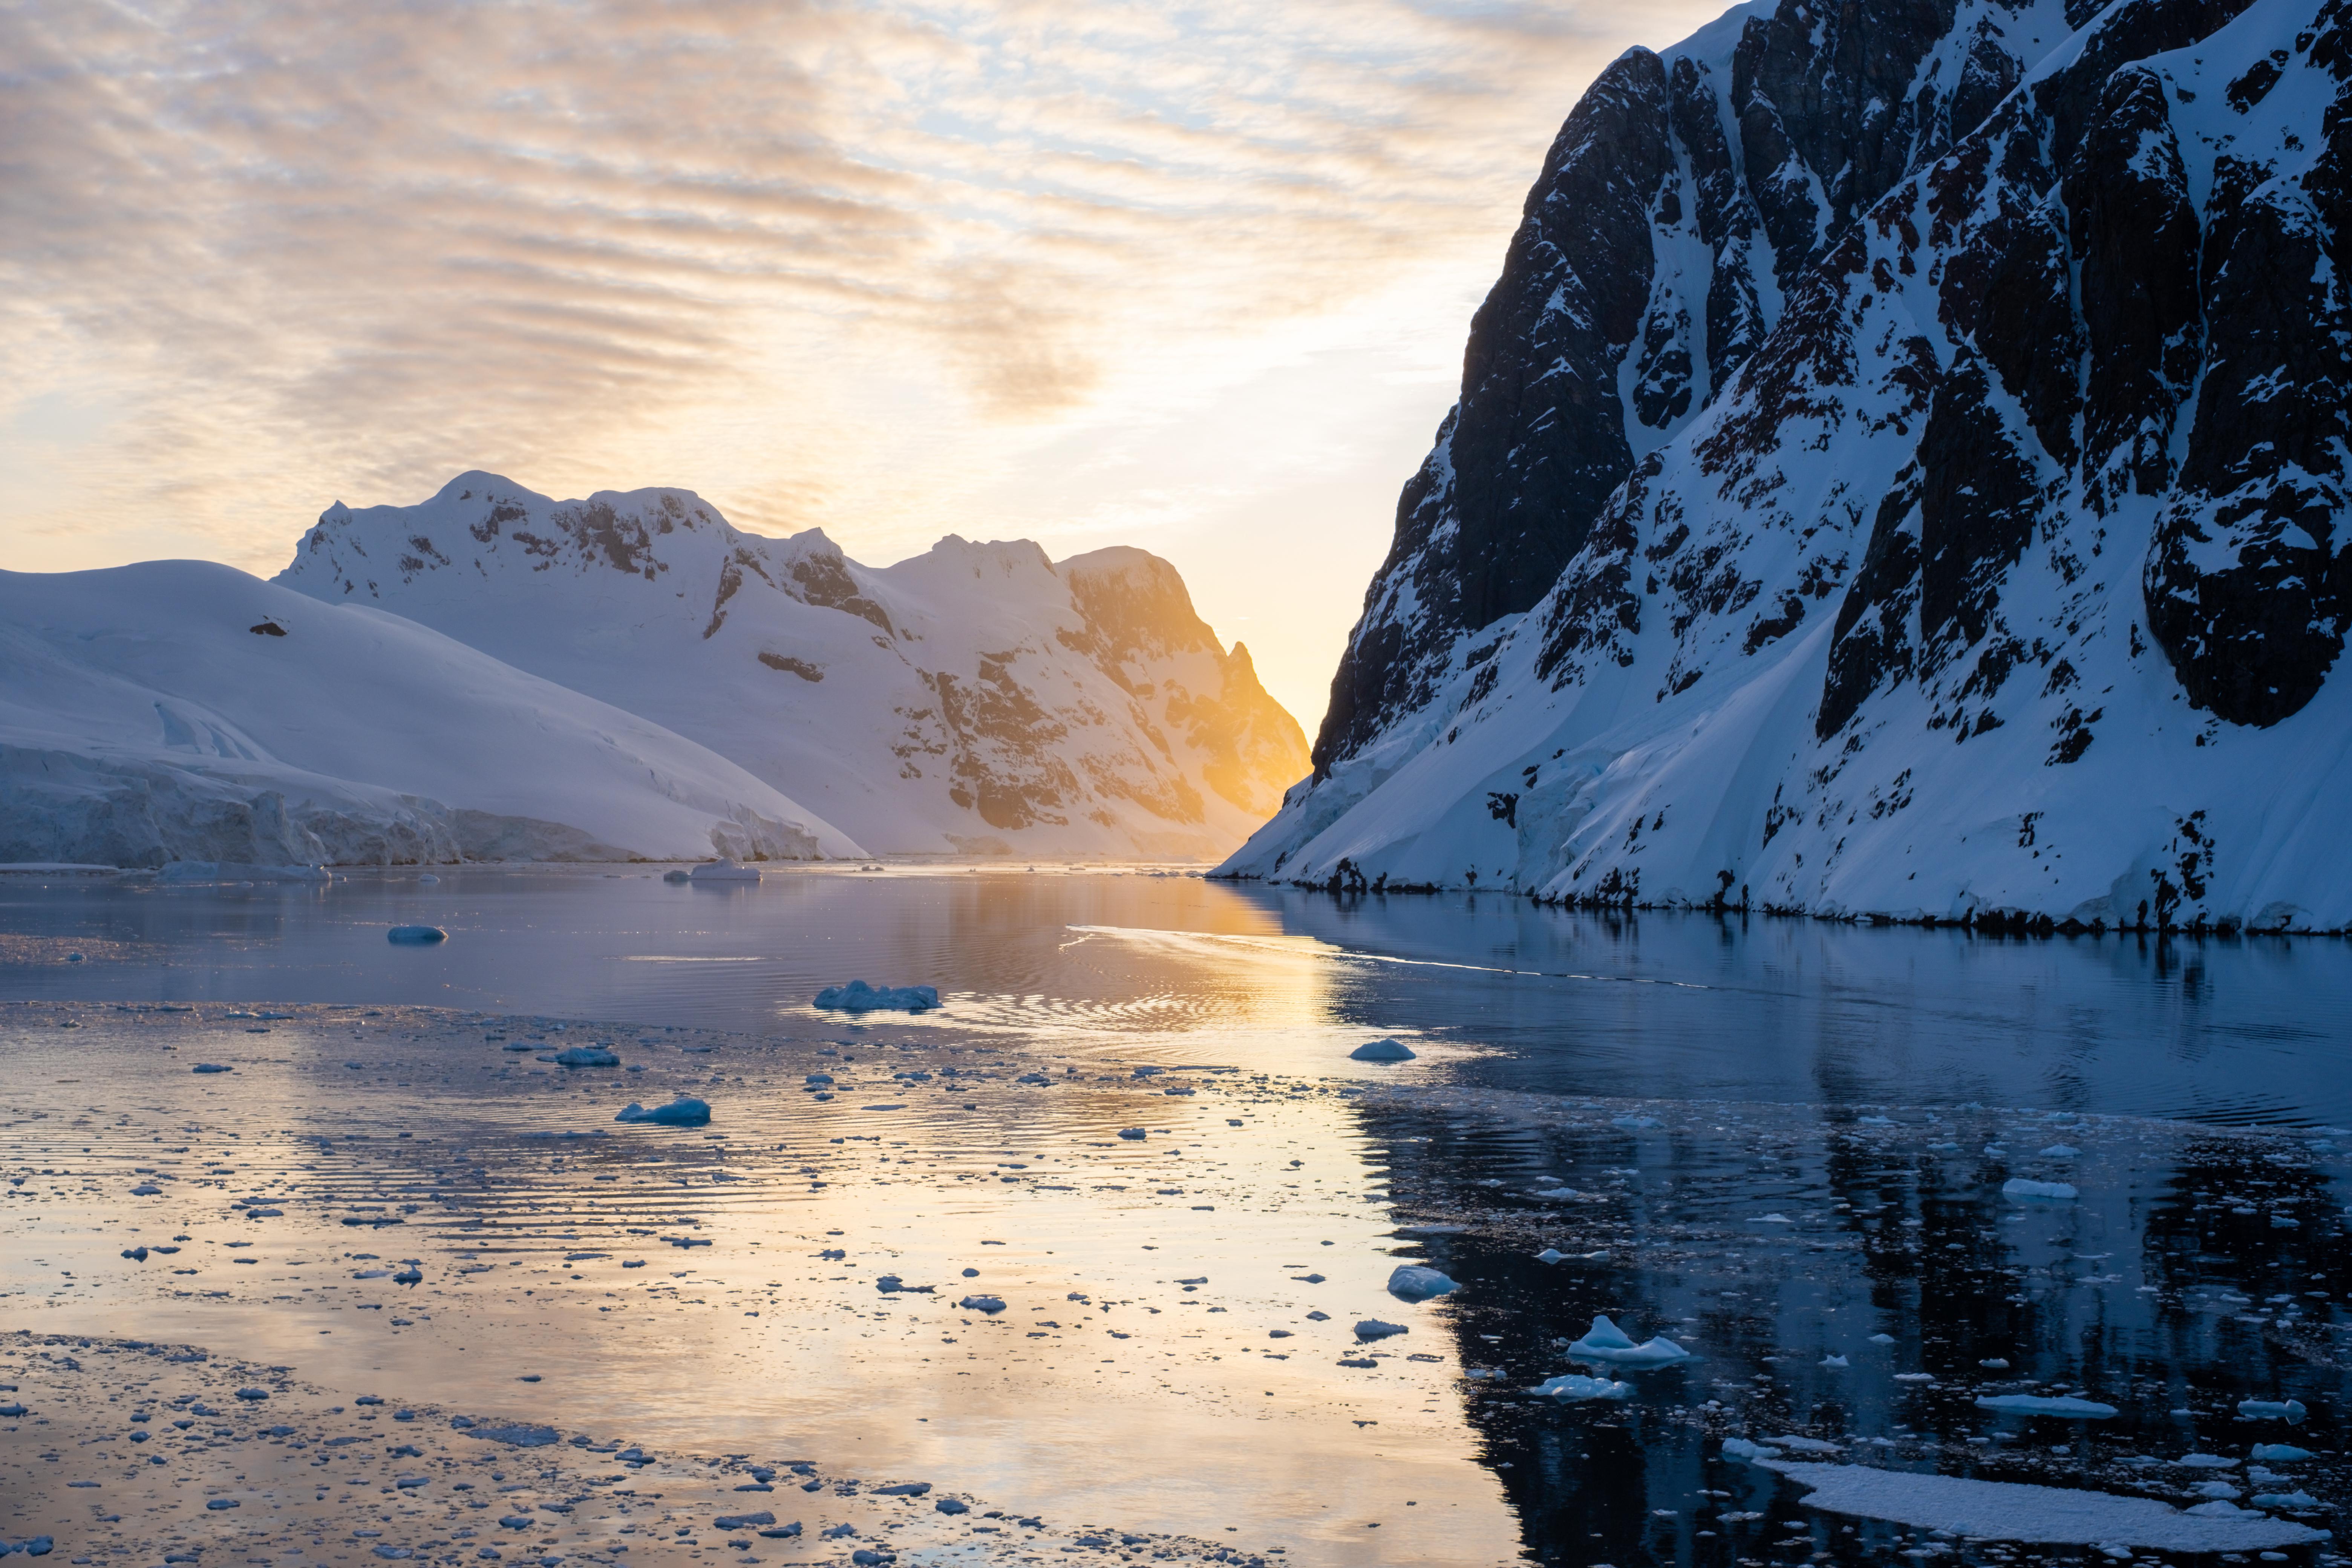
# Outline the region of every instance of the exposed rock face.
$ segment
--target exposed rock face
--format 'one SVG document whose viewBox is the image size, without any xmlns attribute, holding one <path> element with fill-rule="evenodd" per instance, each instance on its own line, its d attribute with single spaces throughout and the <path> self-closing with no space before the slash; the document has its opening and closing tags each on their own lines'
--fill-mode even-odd
<svg viewBox="0 0 2352 1568">
<path fill-rule="evenodd" d="M 1621 59 L 1570 118 L 1482 320 L 1519 323 L 1499 338 L 1474 331 L 1461 403 L 1406 496 L 1395 551 L 1368 600 L 1307 783 L 1231 868 L 1317 881 L 1507 885 L 1553 897 L 1620 903 L 1708 902 L 1953 918 L 1992 908 L 2117 922 L 2352 923 L 2352 846 L 2327 807 L 2352 699 L 2330 681 L 2352 614 L 2344 524 L 2352 438 L 2352 324 L 2340 258 L 2352 150 L 2352 49 L 2342 0 L 2138 0 L 2109 8 L 1783 2 L 1769 19 L 1736 13 L 1674 51 Z M 1492 387 L 1522 363 L 1618 397 L 1575 429 L 1549 391 L 1501 440 L 1463 435 L 1503 416 Z M 1614 252 L 1648 264 L 1639 325 L 1592 287 Z M 1605 490 L 1558 479 L 1610 471 Z"/>
<path fill-rule="evenodd" d="M 1034 543 L 944 541 L 927 554 L 883 570 L 852 562 L 819 531 L 779 541 L 741 532 L 692 492 L 659 488 L 558 503 L 491 474 L 467 473 L 417 507 L 330 508 L 278 581 L 322 600 L 378 605 L 540 675 L 675 728 L 770 782 L 788 778 L 866 849 L 1210 858 L 1228 851 L 1269 815 L 1307 761 L 1304 732 L 1260 688 L 1244 647 L 1225 650 L 1196 613 L 1176 570 L 1140 550 L 1107 550 L 1054 564 Z"/>
</svg>

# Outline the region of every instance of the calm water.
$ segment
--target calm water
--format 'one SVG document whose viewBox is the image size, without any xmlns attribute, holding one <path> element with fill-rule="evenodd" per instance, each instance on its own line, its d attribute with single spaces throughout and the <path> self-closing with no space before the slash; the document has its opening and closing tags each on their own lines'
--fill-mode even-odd
<svg viewBox="0 0 2352 1568">
<path fill-rule="evenodd" d="M 2352 1124 L 2352 943 L 2331 940 L 2096 937 L 2032 940 L 1779 920 L 1649 915 L 1615 921 L 1490 896 L 1354 900 L 1137 872 L 851 872 L 826 868 L 720 889 L 667 885 L 647 873 L 494 870 L 358 878 L 326 890 L 81 887 L 0 879 L 0 996 L 48 999 L 403 1003 L 759 1031 L 811 1027 L 814 990 L 847 978 L 937 984 L 951 1004 L 934 1026 L 1175 1053 L 1212 1049 L 1238 1064 L 1297 1071 L 1330 1070 L 1335 1046 L 1370 1031 L 1421 1042 L 1448 1077 L 1520 1090 L 1808 1103 L 1999 1104 L 2245 1123 Z M 383 930 L 401 922 L 437 923 L 453 935 L 438 949 L 392 949 Z"/>
<path fill-rule="evenodd" d="M 2344 1507 L 2352 1091 L 2343 1044 L 2352 953 L 2331 942 L 2019 942 L 1758 920 L 1596 920 L 1492 898 L 1352 902 L 1139 874 L 820 870 L 719 892 L 586 870 L 361 879 L 321 891 L 0 885 L 0 1328 L 167 1338 L 279 1364 L 343 1396 L 371 1392 L 685 1454 L 818 1462 L 828 1475 L 925 1479 L 1067 1527 L 1206 1542 L 1265 1562 L 1631 1564 L 2008 1560 L 2003 1552 L 1805 1508 L 1801 1489 L 1725 1456 L 1725 1438 L 1798 1437 L 1900 1468 L 2156 1496 L 2178 1504 L 2293 1491 Z M 1528 1394 L 1601 1311 L 1693 1351 L 1617 1402 L 1564 1405 Z M 940 986 L 940 1014 L 851 1023 L 807 1006 L 815 987 L 851 977 Z M 690 1090 L 713 1104 L 709 1129 L 614 1127 L 617 1106 Z M 2020 1393 L 2113 1405 L 2098 1422 L 1997 1415 L 1975 1400 Z M 1415 1307 L 1382 1288 L 1399 1261 L 1435 1263 L 1462 1289 Z M 583 1037 L 613 1043 L 622 1067 L 566 1071 L 548 1053 Z M 1390 1068 L 1344 1059 L 1375 1034 L 1408 1038 L 1422 1058 Z M 445 947 L 393 949 L 387 924 L 444 925 Z M 2285 1439 L 2315 1457 L 2263 1470 L 2250 1445 Z M 2063 1203 L 2005 1197 L 2010 1178 L 2069 1184 Z M 1013 1557 L 981 1537 L 908 1563 Z M 2244 1399 L 2302 1402 L 2297 1424 L 2241 1416 Z M 995 1292 L 1002 1314 L 959 1310 L 964 1291 Z M 836 1562 L 812 1542 L 761 1561 Z M 1366 1317 L 1412 1331 L 1360 1343 Z M 934 1294 L 879 1292 L 885 1271 Z M 133 1263 L 131 1241 L 181 1248 Z"/>
</svg>

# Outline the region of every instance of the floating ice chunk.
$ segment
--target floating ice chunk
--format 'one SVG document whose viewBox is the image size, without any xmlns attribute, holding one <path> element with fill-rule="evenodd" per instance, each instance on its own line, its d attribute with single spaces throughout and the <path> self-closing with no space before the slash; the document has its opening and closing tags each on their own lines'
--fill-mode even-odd
<svg viewBox="0 0 2352 1568">
<path fill-rule="evenodd" d="M 1135 1141 L 1141 1141 L 1147 1138 L 1146 1129 L 1139 1127 L 1120 1129 L 1118 1135 L 1121 1140 Z"/>
<path fill-rule="evenodd" d="M 2248 1399 L 2240 1401 L 2237 1409 L 2240 1416 L 2249 1419 L 2284 1419 L 2292 1424 L 2303 1422 L 2307 1413 L 2302 1402 L 2291 1399 L 2282 1402 Z"/>
<path fill-rule="evenodd" d="M 2234 1468 L 2240 1464 L 2238 1460 L 2222 1456 L 2200 1453 L 2191 1453 L 2173 1462 L 2179 1467 L 2201 1469 L 2224 1469 Z"/>
<path fill-rule="evenodd" d="M 1624 1400 L 1632 1394 L 1633 1385 L 1628 1383 L 1593 1377 L 1580 1373 L 1567 1373 L 1552 1377 L 1528 1390 L 1531 1394 L 1572 1402 L 1598 1400 Z"/>
<path fill-rule="evenodd" d="M 878 1292 L 886 1294 L 907 1293 L 933 1294 L 937 1288 L 931 1285 L 915 1286 L 905 1285 L 899 1276 L 886 1274 L 877 1279 L 876 1285 Z"/>
<path fill-rule="evenodd" d="M 1354 1331 L 1360 1341 L 1370 1341 L 1404 1334 L 1410 1331 L 1408 1327 L 1374 1319 L 1365 1319 L 1355 1324 Z"/>
<path fill-rule="evenodd" d="M 1384 1038 L 1361 1045 L 1349 1053 L 1349 1059 L 1367 1062 L 1386 1063 L 1416 1059 L 1417 1053 L 1393 1038 Z"/>
<path fill-rule="evenodd" d="M 861 979 L 819 990 L 813 1002 L 816 1007 L 858 1013 L 879 1010 L 894 1010 L 918 1012 L 937 1008 L 942 1004 L 935 987 L 922 985 L 874 987 Z"/>
<path fill-rule="evenodd" d="M 1416 1265 L 1400 1265 L 1392 1271 L 1386 1287 L 1389 1293 L 1400 1300 L 1411 1303 L 1417 1303 L 1453 1292 L 1459 1288 L 1456 1282 L 1438 1269 Z"/>
<path fill-rule="evenodd" d="M 236 1391 L 235 1397 L 240 1400 L 250 1402 L 265 1401 L 269 1398 L 268 1391 L 257 1387 L 245 1387 Z"/>
<path fill-rule="evenodd" d="M 1690 1352 L 1672 1341 L 1658 1336 L 1637 1345 L 1606 1315 L 1596 1316 L 1589 1331 L 1568 1347 L 1568 1353 L 1574 1358 L 1598 1361 L 1633 1367 L 1660 1366 L 1689 1359 Z"/>
<path fill-rule="evenodd" d="M 536 1447 L 551 1446 L 558 1442 L 558 1435 L 552 1427 L 527 1425 L 510 1425 L 496 1426 L 477 1426 L 466 1431 L 469 1437 L 498 1442 L 519 1447 Z"/>
<path fill-rule="evenodd" d="M 333 876 L 322 867 L 301 865 L 277 865 L 182 860 L 168 863 L 159 874 L 159 879 L 166 883 L 268 882 L 327 883 Z"/>
<path fill-rule="evenodd" d="M 2242 1494 L 2240 1489 L 2227 1481 L 2215 1479 L 2197 1484 L 2189 1489 L 2196 1494 L 2206 1499 L 2233 1501 Z"/>
<path fill-rule="evenodd" d="M 970 1511 L 969 1504 L 952 1497 L 937 1500 L 934 1504 L 935 1510 L 944 1515 L 960 1515 Z"/>
<path fill-rule="evenodd" d="M 719 860 L 696 866 L 688 874 L 688 879 L 695 883 L 759 882 L 761 874 L 758 868 L 739 864 L 730 858 L 721 857 Z"/>
<path fill-rule="evenodd" d="M 928 1494 L 932 1489 L 932 1484 L 928 1482 L 907 1482 L 872 1489 L 871 1496 L 899 1496 L 919 1497 Z"/>
<path fill-rule="evenodd" d="M 960 1300 L 956 1304 L 960 1309 L 977 1311 L 992 1316 L 1005 1310 L 1005 1303 L 999 1298 L 987 1295 L 970 1295 Z"/>
<path fill-rule="evenodd" d="M 1820 1363 L 1823 1368 L 1837 1369 L 1846 1369 L 1849 1365 L 1848 1358 L 1840 1354 L 1827 1354 Z"/>
<path fill-rule="evenodd" d="M 1980 1367 L 1990 1370 L 2002 1371 L 2010 1369 L 2011 1363 L 2006 1358 L 1981 1358 L 1979 1363 Z"/>
<path fill-rule="evenodd" d="M 2013 1415 L 2042 1415 L 2077 1419 L 2107 1419 L 2117 1415 L 2116 1407 L 2104 1403 L 2068 1396 L 2054 1397 L 2020 1394 L 1979 1397 L 1973 1402 L 1978 1407 Z"/>
<path fill-rule="evenodd" d="M 162 1187 L 151 1182 L 139 1184 L 131 1189 L 131 1195 L 158 1195 L 163 1191 Z"/>
<path fill-rule="evenodd" d="M 419 875 L 416 879 L 419 885 L 434 886 L 438 885 L 441 879 L 436 875 L 428 873 Z"/>
<path fill-rule="evenodd" d="M 1759 1462 L 1808 1489 L 1807 1507 L 1986 1540 L 2085 1545 L 2105 1544 L 2196 1552 L 2260 1550 L 2319 1541 L 2325 1533 L 2216 1501 L 2183 1511 L 2155 1499 L 1852 1466 L 1766 1459 Z"/>
<path fill-rule="evenodd" d="M 191 1069 L 194 1074 L 214 1074 L 226 1073 L 234 1070 L 230 1065 L 212 1063 L 198 1063 Z"/>
<path fill-rule="evenodd" d="M 123 1250 L 120 1255 L 125 1258 L 142 1262 L 145 1261 L 149 1255 L 148 1248 L 142 1245 Z"/>
<path fill-rule="evenodd" d="M 2310 1459 L 2315 1457 L 2311 1451 L 2289 1445 L 2269 1444 L 2256 1444 L 2251 1449 L 2252 1457 L 2256 1460 L 2275 1463 L 2292 1462 Z"/>
<path fill-rule="evenodd" d="M 1857 1124 L 1882 1126 L 1890 1126 L 1894 1124 L 1893 1119 L 1883 1115 L 1866 1114 L 1855 1117 Z"/>
<path fill-rule="evenodd" d="M 568 1068 L 619 1066 L 620 1060 L 617 1054 L 607 1048 L 596 1046 L 571 1047 L 556 1054 L 552 1058 L 558 1065 Z"/>
<path fill-rule="evenodd" d="M 673 868 L 664 873 L 662 879 L 665 883 L 676 885 L 686 884 L 691 881 L 691 873 L 684 868 Z"/>
<path fill-rule="evenodd" d="M 2069 1159 L 2076 1157 L 2081 1153 L 2080 1149 L 2063 1142 L 2059 1142 L 2044 1148 L 2040 1151 L 2041 1157 L 2056 1159 Z"/>
<path fill-rule="evenodd" d="M 1637 1130 L 1657 1128 L 1664 1124 L 1655 1117 L 1629 1115 L 1613 1119 L 1612 1125 L 1629 1130 Z"/>
<path fill-rule="evenodd" d="M 735 1531 L 772 1525 L 776 1522 L 774 1514 L 767 1510 L 759 1512 L 718 1517 L 713 1520 L 714 1528 L 722 1531 Z"/>
<path fill-rule="evenodd" d="M 698 1126 L 707 1124 L 710 1120 L 710 1109 L 707 1102 L 699 1099 L 681 1094 L 667 1104 L 648 1110 L 637 1102 L 632 1102 L 615 1116 L 615 1121 L 675 1126 Z"/>
<path fill-rule="evenodd" d="M 1784 1215 L 1776 1212 L 1750 1217 L 1748 1223 L 1791 1225 L 1796 1223 Z"/>
<path fill-rule="evenodd" d="M 1897 1342 L 1895 1336 L 1884 1332 L 1880 1332 L 1870 1336 L 1871 1342 L 1880 1344 L 1892 1344 Z"/>
<path fill-rule="evenodd" d="M 1535 1255 L 1538 1260 L 1550 1265 L 1565 1259 L 1569 1256 L 1550 1247 L 1547 1247 L 1543 1252 Z"/>
<path fill-rule="evenodd" d="M 1767 1437 L 1762 1441 L 1778 1447 L 1810 1454 L 1835 1455 L 1843 1452 L 1842 1445 L 1830 1441 L 1794 1435 L 1781 1435 Z"/>
<path fill-rule="evenodd" d="M 1748 1463 L 1761 1463 L 1784 1458 L 1780 1450 L 1739 1437 L 1731 1437 L 1724 1440 L 1720 1451 L 1725 1457 Z"/>
<path fill-rule="evenodd" d="M 386 933 L 388 942 L 402 945 L 430 945 L 446 941 L 448 933 L 441 928 L 428 925 L 401 925 L 389 928 Z"/>
<path fill-rule="evenodd" d="M 2005 1196 L 2014 1199 L 2034 1199 L 2056 1201 L 2072 1200 L 2079 1195 L 2078 1190 L 2073 1184 L 2039 1182 L 2023 1178 L 2011 1178 L 2005 1182 L 2001 1190 Z"/>
<path fill-rule="evenodd" d="M 2299 1489 L 2289 1493 L 2259 1493 L 2251 1500 L 2253 1507 L 2265 1509 L 2315 1510 L 2328 1506 L 2305 1492 Z"/>
</svg>

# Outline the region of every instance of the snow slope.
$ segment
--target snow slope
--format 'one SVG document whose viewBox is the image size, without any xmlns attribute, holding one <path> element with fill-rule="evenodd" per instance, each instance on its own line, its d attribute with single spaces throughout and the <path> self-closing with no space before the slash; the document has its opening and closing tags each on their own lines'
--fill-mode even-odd
<svg viewBox="0 0 2352 1568">
<path fill-rule="evenodd" d="M 579 859 L 856 857 L 856 843 L 723 758 L 653 723 L 521 672 L 416 624 L 365 606 L 327 605 L 214 563 L 161 562 L 62 575 L 0 573 L 0 862 L 64 861 L 142 867 L 187 859 L 268 865 L 442 861 L 462 858 Z"/>
<path fill-rule="evenodd" d="M 1040 853 L 1208 858 L 1227 852 L 1268 816 L 1307 763 L 1304 732 L 1260 688 L 1244 647 L 1226 651 L 1198 616 L 1174 568 L 1139 550 L 1108 549 L 1053 564 L 1034 543 L 944 540 L 924 555 L 879 570 L 849 560 L 817 530 L 780 541 L 740 532 L 692 492 L 656 488 L 559 503 L 493 474 L 468 472 L 415 507 L 329 508 L 277 581 L 322 602 L 380 605 L 522 668 L 688 734 L 819 812 L 875 852 Z"/>
<path fill-rule="evenodd" d="M 1974 130 L 1927 157 L 1780 272 L 1776 324 L 1727 383 L 1690 400 L 1685 423 L 1624 466 L 1540 593 L 1452 618 L 1439 591 L 1487 569 L 1465 545 L 1475 518 L 1424 530 L 1402 510 L 1398 554 L 1375 584 L 1309 777 L 1225 871 L 1332 885 L 1502 885 L 1548 898 L 1623 905 L 1725 903 L 1838 914 L 2323 929 L 2352 927 L 2352 827 L 2335 804 L 2352 781 L 2352 684 L 2333 672 L 2352 609 L 2344 518 L 2352 321 L 2337 258 L 2352 182 L 2352 40 L 2337 0 L 2118 0 L 2038 54 Z M 1637 189 L 1661 255 L 1688 212 L 1686 156 Z M 1489 463 L 1477 480 L 1509 489 L 1508 515 L 1564 514 L 1515 468 Z M 1629 56 L 1592 90 L 1664 76 Z M 1865 4 L 1822 29 L 1919 13 Z M 1459 491 L 1462 453 L 1444 439 L 1433 458 Z M 2047 8 L 2025 7 L 2017 34 L 2044 27 Z M 1605 163 L 1623 136 L 1580 142 Z"/>
</svg>

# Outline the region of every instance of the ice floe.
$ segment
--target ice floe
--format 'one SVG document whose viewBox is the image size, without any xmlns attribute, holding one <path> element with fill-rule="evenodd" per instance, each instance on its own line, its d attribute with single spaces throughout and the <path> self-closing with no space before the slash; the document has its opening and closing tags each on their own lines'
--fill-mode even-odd
<svg viewBox="0 0 2352 1568">
<path fill-rule="evenodd" d="M 2283 1419 L 2292 1423 L 2301 1423 L 2308 1414 L 2305 1405 L 2297 1400 L 2272 1401 L 2246 1399 L 2238 1403 L 2237 1411 L 2242 1417 L 2249 1419 Z"/>
<path fill-rule="evenodd" d="M 2218 1502 L 2181 1510 L 2155 1499 L 1875 1468 L 1762 1458 L 1756 1461 L 1809 1489 L 1805 1504 L 1826 1510 L 1979 1539 L 2041 1543 L 2139 1547 L 2193 1552 L 2263 1550 L 2321 1541 L 2324 1532 Z"/>
<path fill-rule="evenodd" d="M 697 866 L 688 874 L 688 879 L 694 883 L 757 883 L 762 874 L 758 868 L 739 864 L 730 858 L 723 857 L 717 860 Z"/>
<path fill-rule="evenodd" d="M 710 1109 L 707 1102 L 698 1098 L 681 1094 L 669 1103 L 648 1110 L 640 1103 L 632 1102 L 614 1117 L 615 1121 L 675 1126 L 698 1126 L 707 1124 L 711 1119 Z"/>
<path fill-rule="evenodd" d="M 1399 1062 L 1416 1058 L 1417 1054 L 1401 1042 L 1392 1038 L 1382 1038 L 1360 1046 L 1349 1052 L 1349 1059 L 1367 1062 Z"/>
<path fill-rule="evenodd" d="M 1575 1373 L 1555 1375 L 1529 1390 L 1531 1394 L 1570 1402 L 1599 1400 L 1624 1400 L 1632 1394 L 1633 1385 L 1628 1383 Z"/>
<path fill-rule="evenodd" d="M 1674 1342 L 1659 1336 L 1637 1344 L 1605 1314 L 1594 1317 L 1590 1331 L 1566 1347 L 1570 1357 L 1639 1368 L 1665 1365 L 1690 1358 L 1690 1352 Z"/>
<path fill-rule="evenodd" d="M 1400 1300 L 1411 1303 L 1417 1303 L 1447 1294 L 1459 1288 L 1456 1282 L 1438 1269 L 1419 1265 L 1401 1265 L 1393 1269 L 1386 1287 L 1389 1293 Z"/>
<path fill-rule="evenodd" d="M 2078 1189 L 2072 1184 L 2036 1181 L 2023 1178 L 2011 1178 L 2004 1183 L 2001 1191 L 2005 1196 L 2014 1199 L 2033 1199 L 2053 1201 L 2072 1200 L 2079 1196 Z"/>
<path fill-rule="evenodd" d="M 432 945 L 446 940 L 448 934 L 444 929 L 428 925 L 401 925 L 389 928 L 385 935 L 390 943 L 401 945 Z"/>
<path fill-rule="evenodd" d="M 2117 1415 L 2116 1407 L 2101 1402 L 2069 1396 L 2009 1395 L 1980 1396 L 1973 1402 L 1978 1407 L 2011 1415 L 2042 1415 L 2077 1419 L 2108 1419 Z"/>
<path fill-rule="evenodd" d="M 571 1047 L 554 1055 L 553 1059 L 558 1065 L 567 1068 L 604 1067 L 619 1065 L 620 1059 L 616 1053 L 605 1047 L 595 1046 Z"/>
<path fill-rule="evenodd" d="M 938 1008 L 941 1005 L 937 988 L 924 985 L 875 987 L 860 978 L 841 985 L 825 987 L 815 994 L 814 1006 L 858 1013 L 881 1010 L 919 1012 Z"/>
</svg>

